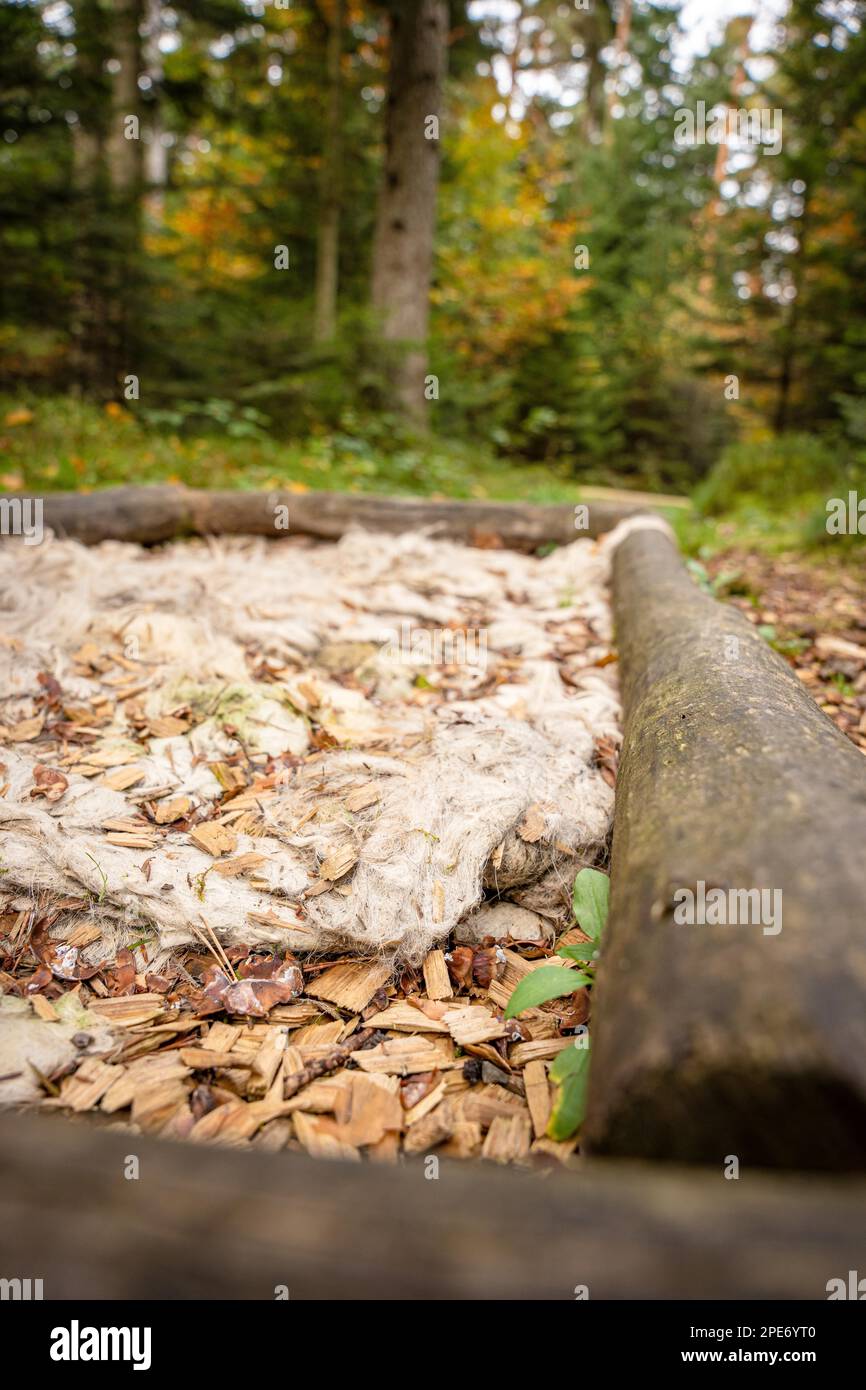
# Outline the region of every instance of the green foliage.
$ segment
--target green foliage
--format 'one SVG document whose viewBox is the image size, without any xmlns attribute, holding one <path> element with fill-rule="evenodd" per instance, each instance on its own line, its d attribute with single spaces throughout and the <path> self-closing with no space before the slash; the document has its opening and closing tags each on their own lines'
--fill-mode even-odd
<svg viewBox="0 0 866 1390">
<path fill-rule="evenodd" d="M 348 5 L 343 33 L 338 334 L 326 347 L 313 341 L 313 289 L 326 143 L 328 6 L 308 0 L 253 16 L 242 0 L 186 0 L 153 9 L 172 42 L 141 53 L 141 153 L 166 148 L 165 182 L 118 194 L 107 153 L 118 10 L 107 1 L 0 0 L 0 384 L 28 400 L 74 391 L 95 402 L 120 401 L 127 371 L 141 377 L 141 403 L 128 412 L 187 443 L 203 437 L 230 485 L 245 485 L 284 465 L 327 474 L 333 485 L 516 495 L 523 464 L 526 496 L 566 492 L 573 481 L 699 492 L 707 519 L 731 510 L 756 538 L 826 540 L 821 499 L 862 484 L 866 467 L 866 183 L 866 17 L 862 1 L 832 8 L 791 0 L 764 76 L 749 75 L 746 104 L 784 110 L 783 148 L 731 159 L 721 186 L 715 177 L 717 146 L 674 142 L 676 111 L 730 101 L 742 60 L 743 23 L 734 20 L 711 52 L 682 66 L 678 11 L 665 0 L 635 5 L 621 79 L 611 72 L 616 6 L 603 2 L 584 10 L 549 0 L 528 0 L 510 21 L 453 0 L 429 339 L 430 368 L 442 385 L 430 418 L 441 445 L 417 439 L 393 411 L 393 360 L 369 311 L 371 255 L 381 175 L 388 53 L 385 0 Z M 140 454 L 122 449 L 108 458 L 62 448 L 57 477 L 68 486 L 120 479 Z M 140 476 L 207 476 L 183 456 L 172 468 L 158 437 Z M 516 72 L 546 69 L 533 96 L 518 82 L 507 100 L 493 77 L 509 63 Z M 716 538 L 704 521 L 683 536 L 695 552 Z M 721 387 L 731 372 L 742 377 L 742 400 L 727 401 Z M 290 247 L 290 269 L 274 269 L 275 244 Z M 253 445 L 246 466 L 231 444 Z M 98 174 L 84 176 L 95 151 Z"/>
<path fill-rule="evenodd" d="M 549 1078 L 560 1087 L 548 1121 L 547 1136 L 556 1141 L 568 1140 L 581 1128 L 585 1115 L 589 1080 L 591 1048 L 588 1036 L 579 1034 L 573 1046 L 564 1049 L 558 1054 L 549 1071 Z"/>
<path fill-rule="evenodd" d="M 608 875 L 591 868 L 583 868 L 576 876 L 573 891 L 573 910 L 577 924 L 593 942 L 599 942 L 609 911 L 610 880 Z"/>
<path fill-rule="evenodd" d="M 538 1006 L 553 999 L 570 995 L 591 982 L 590 978 L 568 967 L 550 966 L 541 966 L 528 974 L 517 985 L 511 995 L 505 1013 L 506 1020 L 515 1017 L 528 1008 Z"/>
<path fill-rule="evenodd" d="M 561 957 L 586 964 L 582 973 L 568 967 L 540 966 L 524 977 L 511 994 L 505 1013 L 505 1019 L 513 1018 L 524 1010 L 573 993 L 576 989 L 592 985 L 594 981 L 594 960 L 599 948 L 609 909 L 609 877 L 597 870 L 585 867 L 576 876 L 573 893 L 573 904 L 577 925 L 592 939 L 588 945 L 561 946 L 556 953 Z M 547 1130 L 548 1136 L 556 1140 L 568 1139 L 578 1130 L 584 1118 L 589 1074 L 589 1037 L 582 1031 L 576 1038 L 573 1046 L 564 1048 L 557 1056 L 549 1072 L 550 1078 L 559 1088 Z"/>
<path fill-rule="evenodd" d="M 840 495 L 841 490 L 857 484 L 858 472 L 850 455 L 840 444 L 802 433 L 790 433 L 785 435 L 731 445 L 723 453 L 707 479 L 695 492 L 694 500 L 700 510 L 709 514 L 734 511 L 746 504 L 758 504 L 781 511 L 789 507 L 793 501 L 807 502 L 816 495 L 827 496 Z"/>
<path fill-rule="evenodd" d="M 68 396 L 44 397 L 32 393 L 0 395 L 0 434 L 3 440 L 5 486 L 49 491 L 99 488 L 132 480 L 142 483 L 177 481 L 194 487 L 327 489 L 376 493 L 485 497 L 532 502 L 575 502 L 575 486 L 560 469 L 500 461 L 487 450 L 465 443 L 415 435 L 391 415 L 344 411 L 338 428 L 283 438 L 276 428 L 266 434 L 263 421 L 247 421 L 240 406 L 221 401 L 216 405 L 235 427 L 229 431 L 200 409 L 206 402 L 170 406 L 153 421 L 153 413 L 130 401 L 127 407 L 101 407 Z M 23 407 L 33 413 L 31 421 L 4 427 L 3 420 Z"/>
</svg>

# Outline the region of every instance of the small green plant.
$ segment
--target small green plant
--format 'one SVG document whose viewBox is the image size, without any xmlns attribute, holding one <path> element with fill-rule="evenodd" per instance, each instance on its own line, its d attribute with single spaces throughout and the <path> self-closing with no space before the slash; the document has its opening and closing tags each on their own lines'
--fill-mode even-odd
<svg viewBox="0 0 866 1390">
<path fill-rule="evenodd" d="M 692 574 L 701 588 L 715 598 L 725 597 L 731 594 L 743 593 L 741 570 L 736 570 L 723 571 L 712 577 L 701 560 L 694 558 L 686 559 L 686 567 Z"/>
<path fill-rule="evenodd" d="M 852 699 L 856 697 L 856 692 L 855 688 L 847 677 L 841 672 L 834 672 L 831 683 L 842 695 L 846 699 Z"/>
<path fill-rule="evenodd" d="M 607 875 L 597 870 L 586 868 L 577 873 L 573 892 L 573 907 L 576 923 L 590 940 L 585 943 L 559 947 L 556 954 L 563 958 L 583 965 L 579 971 L 567 966 L 542 966 L 531 972 L 519 982 L 509 999 L 505 1014 L 506 1020 L 515 1017 L 526 1009 L 573 993 L 578 989 L 593 985 L 595 977 L 595 962 L 608 914 L 610 881 Z M 585 1032 L 575 1038 L 573 1046 L 565 1048 L 558 1054 L 549 1072 L 550 1079 L 559 1086 L 558 1096 L 551 1113 L 547 1131 L 548 1137 L 557 1140 L 567 1139 L 577 1132 L 584 1119 L 589 1072 L 590 1040 Z"/>
<path fill-rule="evenodd" d="M 91 854 L 87 853 L 87 858 L 93 862 L 101 877 L 102 881 L 102 887 L 98 899 L 100 905 L 103 903 L 107 893 L 108 883 L 107 876 L 99 863 Z"/>
</svg>

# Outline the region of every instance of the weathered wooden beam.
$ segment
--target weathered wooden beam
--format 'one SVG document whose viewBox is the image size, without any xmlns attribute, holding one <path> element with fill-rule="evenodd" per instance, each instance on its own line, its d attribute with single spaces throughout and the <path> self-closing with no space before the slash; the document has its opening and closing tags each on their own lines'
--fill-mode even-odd
<svg viewBox="0 0 866 1390">
<path fill-rule="evenodd" d="M 672 541 L 658 530 L 640 530 L 618 547 L 614 562 L 615 619 L 625 706 L 625 739 L 617 783 L 610 920 L 594 1014 L 594 1057 L 585 1140 L 591 1152 L 722 1164 L 728 1154 L 745 1164 L 853 1170 L 866 1164 L 866 760 L 809 698 L 789 668 L 734 609 L 716 603 L 688 577 Z M 687 905 L 680 890 L 700 893 L 699 884 L 724 890 L 777 889 L 780 897 L 766 900 L 763 924 L 677 925 Z"/>
<path fill-rule="evenodd" d="M 432 534 L 469 543 L 489 543 L 494 537 L 511 548 L 530 550 L 547 542 L 566 543 L 584 535 L 597 536 L 646 507 L 643 502 L 590 500 L 577 528 L 573 505 L 531 505 L 513 502 L 450 501 L 320 492 L 251 491 L 212 492 L 171 485 L 117 487 L 87 494 L 50 492 L 43 496 L 43 524 L 59 534 L 91 544 L 108 539 L 152 544 L 186 535 L 248 534 L 279 538 L 294 534 L 335 541 L 351 527 L 395 533 L 428 528 Z"/>
<path fill-rule="evenodd" d="M 0 1118 L 0 1274 L 43 1279 L 46 1299 L 273 1298 L 279 1285 L 294 1299 L 573 1299 L 579 1285 L 593 1298 L 826 1298 L 826 1282 L 861 1266 L 866 1240 L 866 1184 L 844 1179 L 831 1184 L 750 1174 L 729 1182 L 721 1175 L 616 1163 L 593 1163 L 582 1174 L 556 1173 L 546 1177 L 474 1163 L 441 1163 L 438 1178 L 427 1178 L 424 1159 L 396 1167 L 325 1162 L 290 1153 L 269 1154 L 169 1143 L 62 1119 L 7 1114 Z M 128 1178 L 130 1156 L 137 1158 L 139 1178 Z"/>
</svg>

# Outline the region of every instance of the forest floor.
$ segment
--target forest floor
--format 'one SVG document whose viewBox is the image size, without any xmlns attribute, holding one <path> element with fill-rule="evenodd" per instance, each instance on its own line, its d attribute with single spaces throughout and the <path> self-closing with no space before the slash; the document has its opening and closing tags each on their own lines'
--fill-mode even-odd
<svg viewBox="0 0 866 1390">
<path fill-rule="evenodd" d="M 733 546 L 716 554 L 705 563 L 690 562 L 695 578 L 717 596 L 735 605 L 790 665 L 809 693 L 846 736 L 866 752 L 866 589 L 863 567 L 844 561 L 816 561 L 795 553 L 773 555 Z"/>
<path fill-rule="evenodd" d="M 567 465 L 507 461 L 486 447 L 434 437 L 401 439 L 395 422 L 383 420 L 380 435 L 349 426 L 343 430 L 310 432 L 303 440 L 280 441 L 234 414 L 195 433 L 152 427 L 116 403 L 101 408 L 68 398 L 52 398 L 25 405 L 11 396 L 0 396 L 0 490 L 81 491 L 133 482 L 137 484 L 172 482 L 214 490 L 283 488 L 296 491 L 323 490 L 524 501 L 530 503 L 575 501 L 575 475 Z"/>
</svg>

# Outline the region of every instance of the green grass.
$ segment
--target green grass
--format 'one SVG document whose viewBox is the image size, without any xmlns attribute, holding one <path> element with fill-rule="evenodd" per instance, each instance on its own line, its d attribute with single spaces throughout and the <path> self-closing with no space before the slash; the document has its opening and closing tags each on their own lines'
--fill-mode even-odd
<svg viewBox="0 0 866 1390">
<path fill-rule="evenodd" d="M 267 436 L 235 438 L 216 428 L 210 433 L 181 435 L 143 426 L 130 410 L 105 409 L 70 398 L 30 399 L 0 395 L 0 467 L 1 487 L 36 491 L 89 490 L 124 483 L 176 482 L 209 489 L 258 489 L 272 487 L 514 500 L 532 503 L 573 502 L 580 496 L 578 486 L 566 469 L 498 459 L 486 451 L 460 443 L 435 439 L 410 441 L 389 449 L 348 433 L 321 433 L 300 441 L 283 441 Z M 9 424 L 22 409 L 32 411 L 32 420 Z"/>
<path fill-rule="evenodd" d="M 695 512 L 678 514 L 671 519 L 681 548 L 686 555 L 706 559 L 735 547 L 774 555 L 804 549 L 806 532 L 811 523 L 813 510 L 808 504 L 794 505 L 784 512 L 771 512 L 762 506 L 752 503 L 737 507 L 719 516 L 707 517 Z"/>
<path fill-rule="evenodd" d="M 568 466 L 502 459 L 483 447 L 435 437 L 413 438 L 384 418 L 349 424 L 346 429 L 282 441 L 235 413 L 227 402 L 208 403 L 224 420 L 207 425 L 207 407 L 176 432 L 138 413 L 139 405 L 101 407 L 69 396 L 40 397 L 0 394 L 0 490 L 89 491 L 118 484 L 173 482 L 216 490 L 277 488 L 573 504 L 581 499 L 580 482 Z M 797 437 L 777 447 L 738 445 L 727 451 L 696 493 L 697 510 L 665 509 L 685 554 L 703 560 L 735 547 L 771 553 L 826 550 L 823 494 L 815 489 L 816 472 L 826 488 L 843 485 L 834 456 L 826 444 Z M 836 539 L 834 553 L 863 547 L 862 537 Z"/>
</svg>

